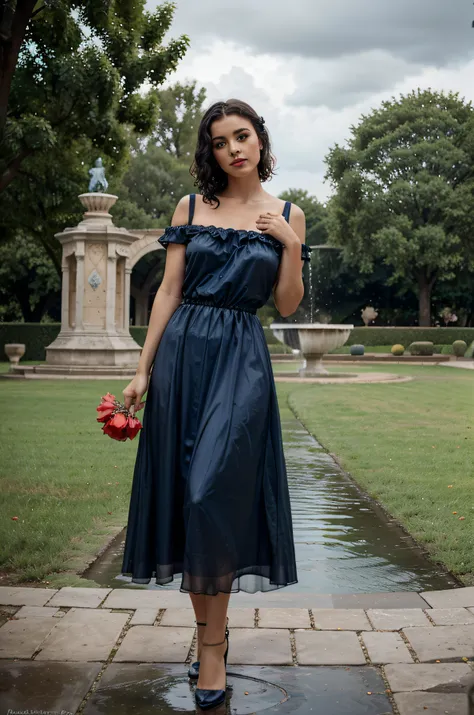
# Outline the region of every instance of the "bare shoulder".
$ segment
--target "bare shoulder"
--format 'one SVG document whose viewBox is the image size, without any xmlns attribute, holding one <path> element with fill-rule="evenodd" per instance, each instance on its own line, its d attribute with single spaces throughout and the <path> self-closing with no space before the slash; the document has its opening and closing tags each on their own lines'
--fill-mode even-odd
<svg viewBox="0 0 474 715">
<path fill-rule="evenodd" d="M 304 211 L 296 204 L 292 203 L 290 212 L 289 223 L 291 227 L 299 237 L 302 243 L 306 242 L 305 241 L 306 227 L 306 223 Z"/>
<path fill-rule="evenodd" d="M 175 209 L 171 222 L 171 226 L 179 226 L 187 224 L 189 215 L 190 195 L 184 195 L 178 202 Z"/>
</svg>

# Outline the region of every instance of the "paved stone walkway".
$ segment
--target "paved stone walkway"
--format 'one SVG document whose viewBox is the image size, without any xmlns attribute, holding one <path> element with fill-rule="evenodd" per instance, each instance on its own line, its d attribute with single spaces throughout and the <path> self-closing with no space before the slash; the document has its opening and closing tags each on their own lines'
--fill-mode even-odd
<svg viewBox="0 0 474 715">
<path fill-rule="evenodd" d="M 400 715 L 438 714 L 468 715 L 466 688 L 474 681 L 474 586 L 441 591 L 422 592 L 416 595 L 423 607 L 413 608 L 370 608 L 370 594 L 365 594 L 367 608 L 271 607 L 252 608 L 231 605 L 241 594 L 232 595 L 229 610 L 230 643 L 228 666 L 347 666 L 361 666 L 365 669 L 376 668 L 383 681 L 391 708 Z M 64 587 L 60 589 L 40 588 L 0 587 L 0 684 L 0 698 L 7 698 L 10 709 L 36 701 L 36 709 L 48 712 L 39 680 L 33 677 L 36 668 L 57 665 L 59 669 L 73 666 L 74 676 L 64 670 L 64 678 L 75 687 L 62 690 L 63 700 L 55 708 L 76 714 L 112 664 L 181 664 L 184 675 L 188 663 L 195 659 L 196 638 L 193 613 L 187 594 L 162 590 L 91 588 Z M 24 688 L 15 701 L 13 670 L 23 677 Z"/>
</svg>

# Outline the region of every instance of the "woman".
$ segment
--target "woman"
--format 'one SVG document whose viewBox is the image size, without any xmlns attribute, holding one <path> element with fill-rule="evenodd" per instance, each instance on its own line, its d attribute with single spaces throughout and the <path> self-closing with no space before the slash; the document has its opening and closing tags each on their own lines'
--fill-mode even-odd
<svg viewBox="0 0 474 715">
<path fill-rule="evenodd" d="M 262 182 L 272 177 L 274 161 L 264 120 L 248 104 L 234 99 L 211 105 L 200 122 L 195 158 L 191 171 L 202 194 L 183 197 L 176 206 L 171 225 L 157 241 L 168 250 L 164 276 L 154 302 L 146 338 L 135 378 L 123 391 L 126 406 L 132 411 L 142 408 L 141 396 L 148 391 L 134 474 L 122 570 L 136 583 L 149 583 L 153 576 L 159 586 L 171 582 L 176 573 L 182 573 L 181 591 L 189 593 L 198 625 L 198 660 L 190 667 L 189 677 L 197 678 L 196 703 L 205 710 L 224 702 L 228 645 L 227 610 L 231 591 L 267 591 L 297 583 L 291 512 L 276 392 L 268 348 L 256 310 L 267 302 L 272 291 L 277 310 L 285 317 L 294 313 L 304 295 L 302 268 L 311 251 L 305 244 L 305 218 L 302 209 L 274 197 L 262 189 Z"/>
</svg>

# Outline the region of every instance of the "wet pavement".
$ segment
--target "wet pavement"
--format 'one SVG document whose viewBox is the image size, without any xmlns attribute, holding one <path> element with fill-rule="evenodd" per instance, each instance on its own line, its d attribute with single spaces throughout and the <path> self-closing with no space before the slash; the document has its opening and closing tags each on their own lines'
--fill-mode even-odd
<svg viewBox="0 0 474 715">
<path fill-rule="evenodd" d="M 327 715 L 379 715 L 393 712 L 384 689 L 384 682 L 373 669 L 364 669 L 322 668 L 316 670 L 311 668 L 275 668 L 261 667 L 232 668 L 228 673 L 226 703 L 212 711 L 216 715 L 247 715 L 264 711 L 269 715 L 306 715 L 323 713 Z M 133 704 L 141 703 L 139 712 L 145 715 L 183 713 L 196 713 L 193 694 L 195 686 L 172 666 L 156 666 L 136 666 L 118 667 L 114 670 L 109 670 L 108 677 L 91 699 L 84 711 L 84 715 L 104 715 L 112 712 L 123 715 L 133 712 Z M 372 696 L 367 695 L 367 691 L 372 691 Z"/>
<path fill-rule="evenodd" d="M 432 589 L 454 588 L 461 585 L 456 578 L 433 563 L 396 521 L 388 518 L 382 508 L 362 491 L 341 469 L 298 419 L 282 420 L 284 446 L 291 500 L 298 576 L 298 583 L 279 592 L 251 595 L 240 593 L 233 596 L 247 605 L 276 604 L 280 602 L 306 605 L 305 594 L 311 597 L 317 594 L 328 597 L 318 601 L 319 605 L 330 604 L 340 595 L 347 594 L 410 592 Z M 125 535 L 125 529 L 83 575 L 101 585 L 115 588 L 135 586 L 129 577 L 120 575 Z M 181 576 L 177 575 L 172 583 L 158 587 L 153 581 L 144 588 L 163 591 L 180 589 Z M 400 605 L 411 605 L 408 600 Z"/>
<path fill-rule="evenodd" d="M 334 667 L 308 668 L 247 666 L 229 669 L 227 677 L 226 702 L 211 711 L 215 715 L 248 715 L 264 711 L 269 715 L 386 715 L 393 713 L 383 680 L 374 668 L 340 668 Z M 110 664 L 96 687 L 87 699 L 81 712 L 85 715 L 128 715 L 133 712 L 142 715 L 173 715 L 177 713 L 197 713 L 194 698 L 195 684 L 186 677 L 181 666 L 170 664 Z M 76 713 L 90 683 L 100 672 L 100 664 L 37 663 L 20 662 L 10 665 L 0 664 L 0 675 L 3 692 L 0 707 L 0 714 L 42 711 L 44 715 L 55 713 Z"/>
<path fill-rule="evenodd" d="M 212 711 L 216 715 L 233 715 L 265 712 L 275 715 L 420 715 L 468 715 L 468 689 L 474 685 L 474 587 L 417 593 L 423 608 L 361 609 L 229 608 L 229 657 L 227 665 L 227 697 L 226 704 Z M 0 684 L 0 715 L 68 715 L 95 715 L 201 713 L 195 706 L 194 691 L 197 682 L 188 680 L 187 669 L 196 658 L 196 633 L 192 608 L 176 607 L 188 601 L 186 594 L 145 590 L 65 587 L 60 589 L 0 587 Z"/>
</svg>

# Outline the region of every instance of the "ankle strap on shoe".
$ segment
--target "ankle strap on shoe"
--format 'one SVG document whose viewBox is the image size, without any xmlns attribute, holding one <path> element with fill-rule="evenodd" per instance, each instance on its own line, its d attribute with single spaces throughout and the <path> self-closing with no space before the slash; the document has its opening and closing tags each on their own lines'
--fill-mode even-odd
<svg viewBox="0 0 474 715">
<path fill-rule="evenodd" d="M 196 624 L 199 625 L 203 625 L 203 626 L 207 625 L 207 622 L 200 622 L 196 621 Z"/>
<path fill-rule="evenodd" d="M 216 646 L 221 645 L 226 642 L 226 640 L 225 638 L 222 642 L 216 643 L 202 643 L 203 646 Z"/>
</svg>

